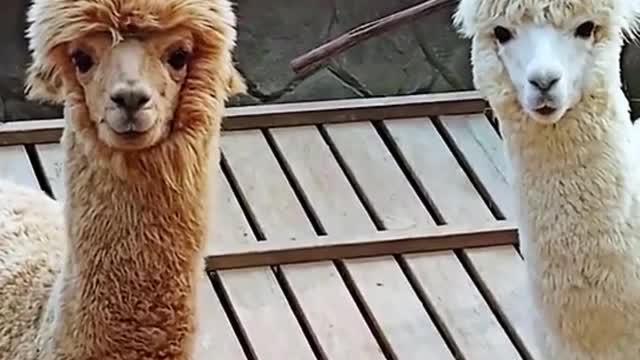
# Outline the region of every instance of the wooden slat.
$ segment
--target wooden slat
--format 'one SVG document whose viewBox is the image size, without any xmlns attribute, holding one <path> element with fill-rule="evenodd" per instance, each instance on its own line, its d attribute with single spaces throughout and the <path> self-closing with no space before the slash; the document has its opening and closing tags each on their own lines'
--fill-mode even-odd
<svg viewBox="0 0 640 360">
<path fill-rule="evenodd" d="M 394 140 L 420 186 L 429 196 L 434 203 L 446 222 L 461 226 L 470 226 L 491 224 L 494 218 L 478 193 L 453 155 L 429 118 L 415 118 L 392 122 L 385 122 L 386 127 Z"/>
<path fill-rule="evenodd" d="M 198 316 L 197 320 L 200 333 L 198 340 L 199 343 L 194 354 L 193 358 L 202 360 L 217 357 L 217 358 L 233 360 L 244 360 L 246 359 L 241 346 L 230 325 L 229 321 L 220 301 L 213 290 L 212 285 L 206 273 L 202 276 L 198 296 Z"/>
<path fill-rule="evenodd" d="M 396 359 L 425 359 L 454 360 L 453 354 L 449 349 L 444 339 L 438 330 L 398 264 L 393 257 L 386 257 L 365 258 L 345 261 L 348 270 L 357 288 L 364 298 L 367 307 L 375 319 Z"/>
<path fill-rule="evenodd" d="M 312 351 L 272 271 L 266 267 L 226 270 L 220 272 L 220 277 L 234 309 L 249 340 L 253 352 L 258 359 L 272 360 L 287 359 L 316 359 Z"/>
<path fill-rule="evenodd" d="M 393 223 L 393 230 L 417 229 L 433 229 L 434 222 L 416 194 L 412 189 L 392 156 L 370 123 L 362 123 L 330 125 L 325 127 L 331 139 L 337 148 L 340 155 L 348 165 L 350 171 L 354 173 L 360 187 L 366 190 L 367 200 L 379 208 L 379 220 L 385 228 L 389 228 L 389 224 Z"/>
<path fill-rule="evenodd" d="M 422 290 L 430 300 L 438 315 L 446 326 L 448 332 L 455 342 L 464 359 L 516 360 L 521 358 L 508 337 L 491 312 L 489 307 L 459 261 L 449 251 L 438 253 L 429 253 L 406 256 L 407 261 L 416 278 L 419 282 Z"/>
<path fill-rule="evenodd" d="M 447 115 L 477 113 L 485 111 L 487 105 L 475 90 L 443 93 L 358 99 L 350 99 L 248 106 L 231 107 L 227 109 L 223 126 L 223 130 L 242 130 L 280 126 L 290 126 L 329 123 L 339 123 L 366 120 L 435 115 Z M 0 145 L 7 145 L 58 142 L 64 125 L 64 119 L 43 119 L 11 122 L 0 124 Z"/>
<path fill-rule="evenodd" d="M 253 353 L 259 359 L 271 360 L 288 359 L 316 359 L 272 271 L 268 266 L 248 269 L 219 271 L 218 275 L 229 299 L 234 312 L 240 321 L 242 328 L 248 339 Z M 218 166 L 211 164 L 212 168 L 210 172 L 218 176 L 217 183 L 218 189 L 215 202 L 213 221 L 210 231 L 210 237 L 205 253 L 209 253 L 217 248 L 232 248 L 257 241 L 235 197 L 227 180 Z M 278 331 L 273 331 L 276 323 Z"/>
<path fill-rule="evenodd" d="M 406 260 L 418 286 L 426 296 L 440 322 L 454 342 L 457 350 L 464 354 L 466 359 L 483 359 L 482 354 L 486 354 L 488 359 L 517 359 L 518 355 L 505 333 L 480 295 L 462 266 L 452 252 L 447 251 L 430 254 L 419 254 L 400 257 Z M 349 146 L 348 136 L 343 136 L 343 141 L 337 144 L 340 152 L 355 175 L 375 210 L 381 218 L 385 218 L 384 214 L 406 208 L 418 208 L 417 198 L 409 184 L 393 177 L 400 177 L 399 170 L 391 171 L 393 163 L 389 160 L 384 161 L 353 155 L 359 153 L 381 151 L 382 144 L 378 141 L 374 141 L 374 135 L 356 136 L 350 131 L 353 143 L 359 144 L 359 147 Z M 413 166 L 420 167 L 429 164 L 443 165 L 435 157 L 447 157 L 446 148 L 434 134 L 434 129 L 422 120 L 399 120 L 397 126 L 389 129 L 399 150 L 403 150 L 404 161 Z M 438 181 L 452 181 L 449 177 L 455 170 L 438 168 L 428 174 L 416 169 L 412 171 L 418 174 L 423 190 L 432 195 L 437 194 L 452 197 L 448 201 L 451 205 L 466 201 L 468 196 L 474 196 L 468 191 L 458 191 L 460 195 L 450 191 L 439 194 L 445 185 L 434 183 Z M 392 229 L 406 226 L 405 221 L 392 217 L 386 222 L 386 226 Z M 387 185 L 378 184 L 371 180 L 378 176 L 388 180 Z M 428 222 L 419 216 L 414 215 L 414 222 Z M 394 195 L 391 201 L 386 200 L 390 193 Z M 476 327 L 482 327 L 482 331 L 476 334 Z M 373 129 L 369 129 L 369 134 L 373 134 Z M 494 338 L 487 340 L 487 335 Z M 358 157 L 366 159 L 358 161 Z M 332 132 L 332 138 L 337 137 Z"/>
<path fill-rule="evenodd" d="M 212 211 L 210 215 L 209 238 L 206 244 L 204 252 L 207 255 L 222 252 L 247 246 L 252 246 L 257 241 L 236 197 L 227 178 L 218 163 L 211 161 L 209 165 L 210 181 L 210 187 L 216 189 L 211 200 L 213 204 Z"/>
<path fill-rule="evenodd" d="M 345 261 L 345 267 L 362 297 L 366 299 L 366 306 L 389 346 L 394 358 L 405 359 L 453 359 L 446 345 L 399 267 L 392 256 L 355 261 L 351 260 Z M 376 230 L 364 207 L 359 201 L 357 197 L 320 134 L 314 127 L 298 127 L 285 129 L 277 129 L 272 132 L 278 146 L 286 157 L 288 165 L 304 190 L 309 201 L 327 233 L 332 235 L 341 234 L 345 236 L 361 234 L 373 234 Z"/>
<path fill-rule="evenodd" d="M 501 140 L 483 115 L 469 115 L 471 116 L 441 117 L 443 126 L 456 145 L 462 152 L 466 160 L 472 167 L 475 173 L 505 216 L 513 218 L 515 210 L 511 193 L 512 189 L 508 184 L 508 166 L 503 151 Z"/>
<path fill-rule="evenodd" d="M 536 316 L 535 307 L 528 291 L 525 265 L 522 259 L 513 246 L 501 246 L 466 250 L 465 253 L 485 290 L 489 295 L 493 302 L 497 304 L 499 310 L 507 320 L 514 333 L 525 348 L 530 358 L 534 360 L 546 360 L 536 339 L 534 317 Z"/>
<path fill-rule="evenodd" d="M 38 182 L 27 154 L 24 146 L 8 146 L 6 147 L 0 147 L 0 178 L 31 187 L 36 189 L 40 189 Z"/>
<path fill-rule="evenodd" d="M 323 139 L 316 127 L 310 126 L 274 129 L 270 131 L 278 147 L 286 159 L 287 164 L 304 190 L 309 201 L 313 204 L 313 208 L 324 228 L 330 234 L 372 236 L 377 232 L 371 220 L 366 214 L 366 209 L 357 197 L 340 168 L 330 149 Z"/>
<path fill-rule="evenodd" d="M 381 351 L 340 277 L 336 268 L 329 262 L 298 265 L 283 265 L 281 269 L 285 280 L 289 287 L 322 353 L 329 359 L 384 359 Z M 223 138 L 222 144 L 223 150 L 253 211 L 258 222 L 267 237 L 266 242 L 291 241 L 314 238 L 315 233 L 293 191 L 289 186 L 264 137 L 257 131 L 245 131 L 229 134 Z"/>
<path fill-rule="evenodd" d="M 36 145 L 36 149 L 46 176 L 48 182 L 56 198 L 60 201 L 64 201 L 66 195 L 66 191 L 64 183 L 64 156 L 62 148 L 59 143 L 52 143 L 50 144 L 42 144 Z"/>
<path fill-rule="evenodd" d="M 464 253 L 483 288 L 504 318 L 530 358 L 536 360 L 544 358 L 535 336 L 532 320 L 534 307 L 528 293 L 525 264 L 513 246 L 479 248 L 477 249 L 466 249 Z M 492 127 L 484 122 L 483 117 L 473 117 L 442 122 L 457 146 L 480 179 L 485 185 L 490 195 L 509 219 L 513 217 L 512 190 L 507 183 L 507 166 L 500 139 Z M 466 206 L 472 206 L 476 203 L 469 202 Z"/>
</svg>

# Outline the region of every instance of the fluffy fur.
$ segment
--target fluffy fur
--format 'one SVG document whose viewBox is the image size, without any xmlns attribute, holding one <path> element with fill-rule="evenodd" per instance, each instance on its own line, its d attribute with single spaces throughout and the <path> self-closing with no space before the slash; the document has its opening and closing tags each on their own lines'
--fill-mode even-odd
<svg viewBox="0 0 640 360">
<path fill-rule="evenodd" d="M 0 360 L 35 359 L 35 340 L 38 328 L 37 324 L 40 318 L 56 275 L 61 265 L 61 260 L 64 248 L 64 240 L 62 210 L 60 203 L 54 201 L 42 192 L 0 179 Z"/>
<path fill-rule="evenodd" d="M 190 359 L 194 354 L 197 285 L 203 273 L 202 249 L 207 231 L 209 161 L 216 161 L 220 123 L 225 100 L 231 95 L 244 90 L 243 80 L 232 65 L 232 51 L 235 44 L 235 16 L 227 0 L 35 0 L 28 14 L 28 36 L 34 62 L 29 66 L 26 90 L 29 98 L 64 104 L 66 126 L 62 141 L 65 154 L 65 178 L 67 190 L 63 218 L 58 205 L 43 194 L 4 182 L 0 183 L 0 353 L 0 359 Z M 90 118 L 83 91 L 66 52 L 69 42 L 97 31 L 110 31 L 116 44 L 132 32 L 149 32 L 172 29 L 177 26 L 188 28 L 194 38 L 194 49 L 169 135 L 154 146 L 137 151 L 124 151 L 107 146 L 98 137 L 95 123 Z"/>
<path fill-rule="evenodd" d="M 637 358 L 640 350 L 640 171 L 638 159 L 640 139 L 630 120 L 628 102 L 621 89 L 619 59 L 624 34 L 632 35 L 636 32 L 640 5 L 637 0 L 461 0 L 454 19 L 462 34 L 472 39 L 472 61 L 475 86 L 488 100 L 500 120 L 519 214 L 519 233 L 532 291 L 540 318 L 537 328 L 546 359 L 563 360 L 625 360 Z M 574 27 L 587 20 L 593 21 L 597 27 L 586 53 L 587 64 L 580 83 L 578 100 L 555 120 L 548 123 L 537 121 L 524 110 L 503 59 L 503 53 L 494 33 L 496 25 L 512 29 L 517 40 L 518 32 L 529 25 L 551 25 L 554 30 L 572 36 Z"/>
</svg>

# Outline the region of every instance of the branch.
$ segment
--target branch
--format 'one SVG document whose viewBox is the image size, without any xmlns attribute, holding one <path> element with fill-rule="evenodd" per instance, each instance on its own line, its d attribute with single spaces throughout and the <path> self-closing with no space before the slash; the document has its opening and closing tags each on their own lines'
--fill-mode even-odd
<svg viewBox="0 0 640 360">
<path fill-rule="evenodd" d="M 320 66 L 331 58 L 364 41 L 370 38 L 389 31 L 400 25 L 408 23 L 416 19 L 429 13 L 434 9 L 452 2 L 452 0 L 429 0 L 422 3 L 387 16 L 361 25 L 338 37 L 292 60 L 290 64 L 294 71 L 299 74 L 308 72 Z"/>
</svg>

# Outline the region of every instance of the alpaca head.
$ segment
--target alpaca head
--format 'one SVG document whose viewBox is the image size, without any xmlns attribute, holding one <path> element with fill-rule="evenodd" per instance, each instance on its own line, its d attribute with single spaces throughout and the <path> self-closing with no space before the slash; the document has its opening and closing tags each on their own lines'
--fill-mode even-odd
<svg viewBox="0 0 640 360">
<path fill-rule="evenodd" d="M 105 0 L 87 1 L 65 0 L 35 0 L 28 14 L 30 25 L 27 34 L 34 61 L 28 70 L 27 95 L 32 99 L 65 104 L 65 111 L 70 112 L 71 125 L 84 141 L 116 151 L 142 150 L 158 144 L 179 132 L 208 133 L 215 125 L 224 101 L 231 95 L 244 89 L 243 80 L 233 66 L 231 53 L 236 40 L 235 17 L 228 0 Z"/>
<path fill-rule="evenodd" d="M 454 16 L 454 23 L 463 35 L 472 39 L 472 60 L 475 85 L 499 112 L 509 109 L 542 124 L 554 124 L 584 99 L 592 98 L 598 94 L 620 86 L 619 59 L 624 36 L 634 34 L 640 14 L 640 3 L 636 0 L 461 0 Z"/>
<path fill-rule="evenodd" d="M 144 39 L 128 38 L 114 45 L 110 34 L 93 34 L 76 39 L 69 43 L 67 55 L 75 67 L 75 79 L 85 95 L 86 106 L 91 120 L 96 126 L 98 138 L 113 147 L 125 149 L 136 149 L 153 145 L 166 135 L 169 130 L 178 102 L 178 96 L 186 76 L 187 64 L 193 48 L 192 39 L 188 31 L 151 34 Z"/>
</svg>

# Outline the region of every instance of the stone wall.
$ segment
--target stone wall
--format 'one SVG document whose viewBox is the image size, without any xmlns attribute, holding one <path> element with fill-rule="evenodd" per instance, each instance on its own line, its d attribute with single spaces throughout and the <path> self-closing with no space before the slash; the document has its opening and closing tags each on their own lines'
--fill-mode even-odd
<svg viewBox="0 0 640 360">
<path fill-rule="evenodd" d="M 239 41 L 237 56 L 239 67 L 249 83 L 249 95 L 234 99 L 232 105 L 243 104 L 272 103 L 439 92 L 472 89 L 470 70 L 468 41 L 460 39 L 451 26 L 452 6 L 439 10 L 428 16 L 388 34 L 370 40 L 338 56 L 326 67 L 304 78 L 297 78 L 289 66 L 289 61 L 312 48 L 362 23 L 417 3 L 423 0 L 297 0 L 271 0 L 268 5 L 262 0 L 239 0 L 237 5 L 239 21 Z M 23 75 L 28 59 L 24 34 L 27 0 L 4 0 L 0 24 L 0 101 L 0 121 L 56 117 L 60 116 L 60 109 L 26 102 L 23 97 Z M 640 75 L 630 69 L 640 69 L 640 47 L 627 46 L 623 59 L 625 84 L 632 98 L 640 98 Z"/>
</svg>

